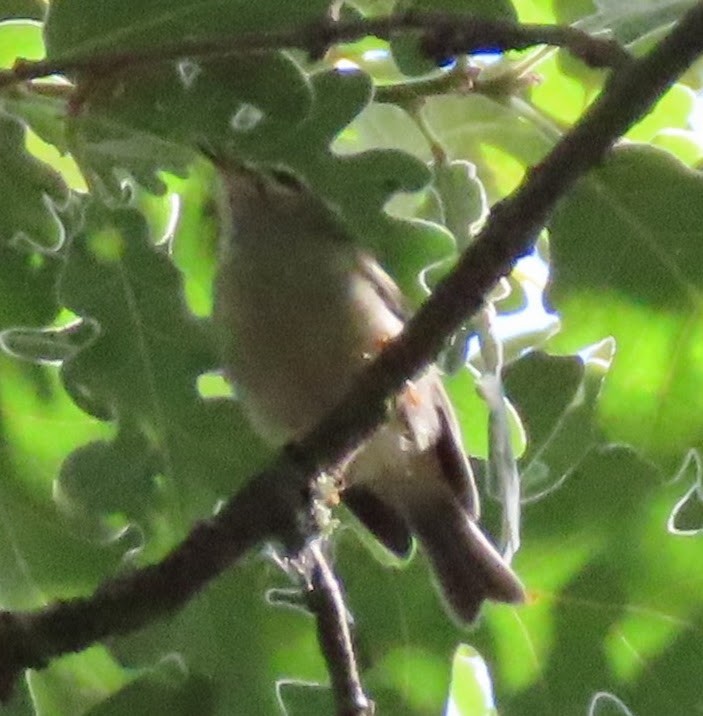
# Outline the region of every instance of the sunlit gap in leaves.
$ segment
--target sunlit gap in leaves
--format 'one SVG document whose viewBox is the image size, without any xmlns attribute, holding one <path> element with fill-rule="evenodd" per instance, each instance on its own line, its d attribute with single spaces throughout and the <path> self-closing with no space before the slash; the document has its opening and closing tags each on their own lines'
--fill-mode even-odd
<svg viewBox="0 0 703 716">
<path fill-rule="evenodd" d="M 374 48 L 361 52 L 360 59 L 362 65 L 387 64 L 392 58 L 392 54 L 389 49 L 381 48 Z M 472 61 L 482 66 L 486 66 L 494 64 L 502 58 L 503 53 L 490 49 L 477 52 L 467 57 Z M 361 67 L 355 61 L 347 57 L 342 57 L 334 62 L 335 68 L 341 71 L 356 71 Z M 450 70 L 457 66 L 457 58 L 450 57 L 443 60 L 439 63 L 439 68 L 443 70 Z"/>
<path fill-rule="evenodd" d="M 494 697 L 491 677 L 486 663 L 478 651 L 467 644 L 461 644 L 455 651 L 453 662 L 450 694 L 446 709 L 445 716 L 466 716 L 473 714 L 484 716 L 492 716 L 496 714 Z"/>
<path fill-rule="evenodd" d="M 205 399 L 212 399 L 225 397 L 228 398 L 236 397 L 232 386 L 224 377 L 220 372 L 209 372 L 203 374 L 198 377 L 196 385 L 197 390 L 200 396 Z"/>
<path fill-rule="evenodd" d="M 524 293 L 525 304 L 516 311 L 499 312 L 495 320 L 497 334 L 503 341 L 513 345 L 506 352 L 506 359 L 512 360 L 534 345 L 534 338 L 538 336 L 549 337 L 559 330 L 559 319 L 557 315 L 544 309 L 543 295 L 549 276 L 549 266 L 535 251 L 518 261 L 511 276 L 519 283 Z M 467 344 L 467 360 L 471 361 L 479 357 L 480 349 L 477 336 L 473 336 Z"/>
</svg>

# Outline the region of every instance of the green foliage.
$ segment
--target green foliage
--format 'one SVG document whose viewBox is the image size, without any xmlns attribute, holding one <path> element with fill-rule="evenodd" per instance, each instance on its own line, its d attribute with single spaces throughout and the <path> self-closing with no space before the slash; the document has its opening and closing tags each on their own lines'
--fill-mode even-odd
<svg viewBox="0 0 703 716">
<path fill-rule="evenodd" d="M 591 317 L 569 336 L 580 345 L 604 334 L 617 336 L 618 359 L 606 385 L 601 404 L 604 423 L 611 439 L 630 442 L 655 459 L 664 460 L 672 471 L 687 448 L 701 440 L 698 398 L 701 373 L 697 356 L 699 341 L 697 322 L 701 290 L 699 229 L 702 218 L 703 183 L 698 175 L 664 152 L 645 147 L 621 147 L 603 168 L 584 181 L 558 210 L 551 225 L 554 270 L 550 296 L 566 322 L 575 323 L 572 316 L 587 313 Z M 583 255 L 583 242 L 589 246 L 588 260 Z M 562 347 L 568 343 L 566 334 L 558 339 Z"/>
<path fill-rule="evenodd" d="M 198 156 L 203 147 L 251 160 L 287 164 L 332 204 L 362 245 L 378 255 L 416 306 L 471 239 L 488 206 L 506 194 L 548 152 L 599 92 L 607 73 L 590 70 L 562 52 L 535 50 L 481 64 L 487 90 L 392 103 L 377 102 L 376 87 L 446 76 L 419 54 L 417 38 L 367 39 L 334 50 L 361 67 L 353 73 L 295 52 L 153 62 L 105 75 L 85 69 L 70 76 L 80 90 L 72 96 L 58 80 L 0 91 L 0 607 L 27 609 L 92 590 L 120 568 L 157 561 L 232 492 L 269 456 L 227 390 L 211 373 L 218 368 L 209 320 L 218 227 L 212 170 Z M 703 525 L 700 336 L 703 139 L 688 123 L 703 74 L 694 66 L 615 151 L 560 204 L 534 257 L 518 265 L 504 292 L 493 296 L 506 361 L 504 379 L 512 443 L 523 479 L 523 545 L 515 564 L 531 596 L 523 608 L 489 605 L 476 629 L 464 633 L 444 614 L 421 557 L 393 568 L 376 560 L 352 528 L 338 531 L 337 560 L 354 620 L 364 682 L 383 714 L 408 716 L 477 714 L 579 716 L 693 714 L 701 711 L 701 529 Z M 62 659 L 27 677 L 6 711 L 13 716 L 159 714 L 318 714 L 330 711 L 331 697 L 311 618 L 266 592 L 291 586 L 267 556 L 255 555 L 211 585 L 181 612 L 140 632 Z M 289 28 L 321 17 L 329 2 L 151 0 L 147 2 L 53 0 L 42 32 L 51 60 L 90 59 L 111 51 L 159 50 L 183 41 Z M 529 21 L 574 21 L 592 31 L 608 29 L 642 53 L 690 3 L 541 0 L 400 3 L 400 7 L 444 9 Z M 462 366 L 447 380 L 471 454 L 490 456 L 489 414 L 475 381 L 486 368 L 473 340 L 463 367 L 469 325 L 447 354 L 446 365 Z M 43 56 L 39 2 L 12 2 L 0 22 L 0 67 Z M 495 535 L 501 526 L 493 479 L 484 484 L 485 522 Z M 360 14 L 386 13 L 392 2 L 353 2 Z M 521 82 L 529 71 L 540 75 L 540 85 Z"/>
</svg>

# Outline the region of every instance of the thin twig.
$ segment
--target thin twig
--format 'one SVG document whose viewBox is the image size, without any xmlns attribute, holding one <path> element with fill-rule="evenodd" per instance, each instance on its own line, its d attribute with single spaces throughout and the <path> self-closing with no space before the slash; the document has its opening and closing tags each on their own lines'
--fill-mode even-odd
<svg viewBox="0 0 703 716">
<path fill-rule="evenodd" d="M 352 42 L 371 35 L 388 41 L 394 35 L 411 32 L 419 34 L 422 47 L 429 57 L 439 60 L 457 54 L 490 51 L 518 50 L 541 44 L 564 47 L 591 66 L 621 68 L 632 60 L 631 56 L 616 40 L 595 37 L 570 26 L 528 24 L 435 12 L 411 12 L 383 17 L 336 21 L 325 19 L 301 27 L 277 31 L 255 32 L 193 40 L 181 39 L 171 44 L 128 50 L 110 50 L 86 54 L 80 51 L 41 61 L 18 60 L 11 70 L 0 71 L 0 87 L 55 74 L 66 75 L 83 71 L 102 76 L 146 65 L 177 61 L 184 58 L 211 58 L 295 48 L 305 50 L 313 57 L 322 57 L 331 45 Z"/>
<path fill-rule="evenodd" d="M 314 541 L 306 549 L 313 563 L 307 600 L 308 606 L 316 618 L 318 639 L 330 676 L 338 716 L 372 716 L 375 710 L 373 703 L 364 693 L 356 661 L 348 614 L 339 582 L 321 549 L 320 542 Z"/>
<path fill-rule="evenodd" d="M 71 600 L 29 613 L 5 612 L 0 620 L 0 697 L 7 698 L 17 677 L 26 667 L 41 667 L 53 656 L 83 648 L 109 634 L 125 634 L 179 607 L 214 577 L 257 543 L 275 536 L 295 548 L 306 535 L 304 524 L 309 480 L 323 469 L 336 463 L 379 425 L 385 414 L 385 401 L 437 356 L 446 339 L 481 306 L 482 300 L 499 279 L 509 273 L 515 262 L 529 251 L 556 204 L 585 173 L 599 164 L 618 137 L 643 116 L 703 50 L 703 2 L 693 6 L 658 45 L 647 55 L 612 76 L 600 98 L 536 169 L 532 170 L 512 195 L 494 207 L 482 231 L 451 273 L 440 284 L 397 339 L 392 341 L 358 378 L 349 394 L 306 438 L 279 453 L 275 467 L 259 475 L 228 502 L 224 509 L 208 522 L 197 525 L 185 542 L 158 564 L 104 583 L 92 597 Z"/>
</svg>

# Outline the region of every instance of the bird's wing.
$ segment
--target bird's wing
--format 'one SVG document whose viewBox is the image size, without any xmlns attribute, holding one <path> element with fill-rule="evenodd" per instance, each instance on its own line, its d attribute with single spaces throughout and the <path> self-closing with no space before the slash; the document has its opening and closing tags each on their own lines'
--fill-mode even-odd
<svg viewBox="0 0 703 716">
<path fill-rule="evenodd" d="M 431 385 L 432 396 L 439 423 L 439 433 L 435 446 L 436 454 L 441 466 L 443 475 L 462 505 L 473 520 L 478 520 L 480 515 L 480 504 L 474 476 L 468 459 L 464 451 L 459 427 L 455 414 L 440 378 L 437 374 Z"/>
<path fill-rule="evenodd" d="M 393 280 L 370 255 L 363 252 L 357 252 L 358 270 L 371 284 L 378 295 L 397 318 L 404 322 L 410 317 L 410 311 L 406 300 Z"/>
</svg>

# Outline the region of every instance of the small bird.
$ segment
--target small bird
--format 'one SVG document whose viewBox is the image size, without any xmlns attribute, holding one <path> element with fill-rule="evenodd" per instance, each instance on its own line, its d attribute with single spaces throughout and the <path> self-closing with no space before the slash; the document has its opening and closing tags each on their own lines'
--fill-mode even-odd
<svg viewBox="0 0 703 716">
<path fill-rule="evenodd" d="M 335 211 L 294 174 L 279 168 L 257 168 L 212 157 L 221 175 L 223 232 L 216 282 L 214 319 L 223 347 L 223 369 L 257 432 L 276 447 L 303 436 L 347 393 L 355 376 L 384 345 L 401 331 L 406 317 L 401 294 L 394 282 L 368 254 L 360 250 Z M 452 612 L 461 622 L 473 622 L 485 598 L 514 604 L 524 600 L 524 590 L 518 578 L 478 527 L 479 501 L 471 467 L 463 451 L 458 425 L 437 368 L 430 367 L 395 398 L 390 417 L 344 466 L 342 500 L 387 549 L 400 556 L 408 554 L 414 535 L 430 562 L 441 592 Z"/>
</svg>

